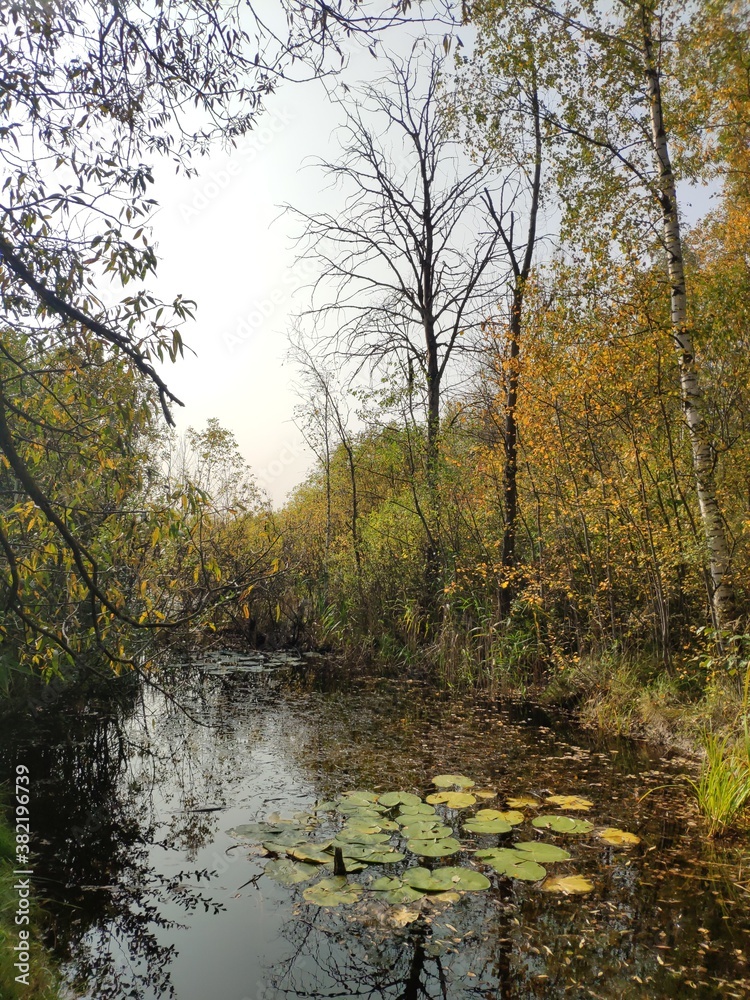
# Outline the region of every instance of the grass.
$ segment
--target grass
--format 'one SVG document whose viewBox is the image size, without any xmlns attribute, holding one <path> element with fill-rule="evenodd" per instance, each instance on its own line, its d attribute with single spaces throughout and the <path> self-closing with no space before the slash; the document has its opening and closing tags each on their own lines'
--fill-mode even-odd
<svg viewBox="0 0 750 1000">
<path fill-rule="evenodd" d="M 39 926 L 40 910 L 38 904 L 32 905 L 30 930 L 31 934 L 29 986 L 16 982 L 17 970 L 14 965 L 16 958 L 13 949 L 19 940 L 17 927 L 14 922 L 18 899 L 13 872 L 15 859 L 15 845 L 13 831 L 5 822 L 0 810 L 0 997 L 4 1000 L 59 1000 L 59 980 L 49 955 L 39 939 Z"/>
<path fill-rule="evenodd" d="M 736 824 L 750 801 L 750 768 L 746 749 L 736 743 L 727 735 L 708 734 L 703 738 L 706 756 L 697 782 L 691 782 L 701 812 L 707 821 L 709 837 L 718 837 L 723 835 Z"/>
</svg>

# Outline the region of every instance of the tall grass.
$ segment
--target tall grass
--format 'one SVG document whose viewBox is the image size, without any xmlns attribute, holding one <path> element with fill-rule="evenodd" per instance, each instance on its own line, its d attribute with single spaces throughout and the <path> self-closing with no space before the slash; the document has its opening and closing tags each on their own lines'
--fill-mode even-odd
<svg viewBox="0 0 750 1000">
<path fill-rule="evenodd" d="M 730 736 L 720 736 L 708 733 L 704 738 L 706 756 L 697 782 L 691 782 L 695 792 L 699 807 L 707 822 L 709 837 L 722 836 L 735 824 L 750 801 L 750 769 L 745 749 L 735 743 Z"/>
</svg>

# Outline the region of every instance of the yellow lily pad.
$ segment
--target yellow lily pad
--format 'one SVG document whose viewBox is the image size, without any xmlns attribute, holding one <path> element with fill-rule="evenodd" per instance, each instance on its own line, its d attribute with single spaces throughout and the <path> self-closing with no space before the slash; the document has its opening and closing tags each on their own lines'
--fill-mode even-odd
<svg viewBox="0 0 750 1000">
<path fill-rule="evenodd" d="M 640 837 L 632 833 L 615 828 L 607 828 L 599 833 L 598 836 L 607 843 L 614 846 L 621 846 L 625 847 L 639 844 L 641 841 Z"/>
<path fill-rule="evenodd" d="M 503 811 L 492 809 L 479 809 L 475 815 L 475 819 L 482 822 L 492 820 L 502 820 L 508 823 L 512 826 L 518 825 L 524 822 L 524 817 L 523 813 L 517 810 Z"/>
<path fill-rule="evenodd" d="M 541 887 L 543 891 L 548 892 L 562 893 L 566 895 L 573 894 L 584 894 L 593 890 L 594 886 L 592 882 L 580 875 L 571 875 L 567 876 L 556 876 L 547 878 Z"/>
<path fill-rule="evenodd" d="M 455 809 L 463 809 L 475 804 L 476 800 L 473 794 L 466 792 L 446 792 L 433 793 L 425 800 L 432 805 L 439 804 L 445 804 L 448 808 Z"/>
<path fill-rule="evenodd" d="M 497 797 L 497 792 L 493 790 L 489 789 L 477 790 L 473 789 L 472 793 L 476 797 L 480 799 L 487 800 Z"/>
<path fill-rule="evenodd" d="M 522 796 L 518 797 L 510 797 L 506 799 L 507 805 L 512 809 L 538 808 L 540 804 L 539 801 L 532 797 L 528 796 Z"/>
<path fill-rule="evenodd" d="M 458 774 L 442 774 L 435 776 L 432 780 L 432 784 L 440 788 L 449 788 L 454 786 L 462 789 L 472 787 L 476 784 L 471 778 Z"/>
<path fill-rule="evenodd" d="M 593 806 L 593 802 L 580 796 L 571 795 L 567 796 L 563 795 L 553 795 L 546 798 L 546 804 L 553 804 L 563 809 L 575 811 L 587 811 Z"/>
</svg>

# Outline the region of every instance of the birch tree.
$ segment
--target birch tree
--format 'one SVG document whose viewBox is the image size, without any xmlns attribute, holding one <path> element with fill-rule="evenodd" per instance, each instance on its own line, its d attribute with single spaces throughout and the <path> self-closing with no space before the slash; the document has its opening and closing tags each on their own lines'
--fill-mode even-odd
<svg viewBox="0 0 750 1000">
<path fill-rule="evenodd" d="M 676 356 L 684 422 L 691 453 L 696 495 L 705 539 L 710 598 L 715 624 L 723 629 L 735 615 L 729 539 L 717 496 L 714 471 L 715 455 L 704 418 L 704 393 L 691 323 L 685 272 L 678 181 L 696 179 L 703 168 L 700 138 L 702 124 L 671 89 L 678 50 L 677 39 L 701 13 L 701 5 L 685 0 L 626 0 L 614 6 L 596 1 L 546 3 L 530 0 L 490 1 L 475 9 L 484 53 L 504 43 L 505 35 L 530 22 L 541 41 L 542 118 L 556 149 L 556 177 L 562 202 L 562 233 L 589 250 L 595 245 L 609 255 L 615 248 L 636 267 L 653 245 L 664 260 L 671 314 L 670 336 Z"/>
</svg>

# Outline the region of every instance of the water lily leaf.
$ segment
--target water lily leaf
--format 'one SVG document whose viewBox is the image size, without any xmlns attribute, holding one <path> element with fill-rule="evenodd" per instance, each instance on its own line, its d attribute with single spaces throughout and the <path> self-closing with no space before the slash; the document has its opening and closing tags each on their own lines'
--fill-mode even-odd
<svg viewBox="0 0 750 1000">
<path fill-rule="evenodd" d="M 369 887 L 372 891 L 381 892 L 388 892 L 402 887 L 403 883 L 401 879 L 397 877 L 382 876 L 372 882 Z"/>
<path fill-rule="evenodd" d="M 547 875 L 546 869 L 534 861 L 530 860 L 520 860 L 506 868 L 504 874 L 505 874 L 515 879 L 527 881 L 539 881 Z"/>
<path fill-rule="evenodd" d="M 570 875 L 568 876 L 562 876 L 550 877 L 542 884 L 541 889 L 546 892 L 553 892 L 567 894 L 583 894 L 591 891 L 594 887 L 593 883 L 579 875 Z"/>
<path fill-rule="evenodd" d="M 446 825 L 427 822 L 421 823 L 420 822 L 404 825 L 401 830 L 402 835 L 407 839 L 432 840 L 442 839 L 453 835 L 453 829 Z"/>
<path fill-rule="evenodd" d="M 368 790 L 351 790 L 343 793 L 339 800 L 340 804 L 342 801 L 355 802 L 365 805 L 376 803 L 380 798 L 377 794 Z"/>
<path fill-rule="evenodd" d="M 476 784 L 472 779 L 460 774 L 442 774 L 435 776 L 432 780 L 432 784 L 440 788 L 449 788 L 454 786 L 462 789 L 472 787 Z"/>
<path fill-rule="evenodd" d="M 432 794 L 427 797 L 427 802 L 434 804 L 445 804 L 448 808 L 455 809 L 463 809 L 475 804 L 476 800 L 473 794 L 465 792 L 442 792 Z"/>
<path fill-rule="evenodd" d="M 284 853 L 288 848 L 292 848 L 307 843 L 307 839 L 304 834 L 292 832 L 287 832 L 276 835 L 269 835 L 263 840 L 262 845 L 267 851 L 274 853 Z"/>
<path fill-rule="evenodd" d="M 587 821 L 575 819 L 568 817 L 552 815 L 542 815 L 531 820 L 533 826 L 540 829 L 549 829 L 557 833 L 570 834 L 583 834 L 593 831 L 593 825 Z"/>
<path fill-rule="evenodd" d="M 477 872 L 464 868 L 447 866 L 436 869 L 432 872 L 425 868 L 418 867 L 409 869 L 405 872 L 403 878 L 404 882 L 416 889 L 427 892 L 462 891 L 482 890 L 490 887 L 490 882 L 486 877 Z"/>
<path fill-rule="evenodd" d="M 502 819 L 484 820 L 470 820 L 464 824 L 464 829 L 469 832 L 481 834 L 498 834 L 507 833 L 512 830 L 511 824 Z"/>
<path fill-rule="evenodd" d="M 378 800 L 380 804 L 389 808 L 402 804 L 407 805 L 416 805 L 422 802 L 420 797 L 412 793 L 404 792 L 389 792 L 380 796 Z"/>
<path fill-rule="evenodd" d="M 319 812 L 334 811 L 338 804 L 334 801 L 327 800 L 315 805 L 313 812 Z"/>
<path fill-rule="evenodd" d="M 344 799 L 337 802 L 337 810 L 344 815 L 348 815 L 355 814 L 363 817 L 367 817 L 377 819 L 383 812 L 387 811 L 385 807 L 381 807 L 378 803 L 372 803 L 354 802 Z"/>
<path fill-rule="evenodd" d="M 524 860 L 519 857 L 518 852 L 511 848 L 495 848 L 475 851 L 474 856 L 481 859 L 498 871 L 503 870 L 506 866 L 515 864 L 520 860 Z"/>
<path fill-rule="evenodd" d="M 535 798 L 528 796 L 522 796 L 520 797 L 510 797 L 506 799 L 507 805 L 512 809 L 537 808 L 540 804 Z"/>
<path fill-rule="evenodd" d="M 285 828 L 292 827 L 296 827 L 299 825 L 295 819 L 282 817 L 278 812 L 272 812 L 267 818 L 267 823 L 275 825 L 280 825 Z"/>
<path fill-rule="evenodd" d="M 461 848 L 459 841 L 451 837 L 440 840 L 409 840 L 409 849 L 414 853 L 426 857 L 445 857 L 458 852 Z"/>
<path fill-rule="evenodd" d="M 587 811 L 593 806 L 593 802 L 582 797 L 573 795 L 569 796 L 559 795 L 553 795 L 546 798 L 546 803 L 555 805 L 567 810 L 576 811 Z"/>
<path fill-rule="evenodd" d="M 348 883 L 344 876 L 323 879 L 314 885 L 307 888 L 303 891 L 303 898 L 308 902 L 321 906 L 330 906 L 347 905 L 355 902 L 363 892 L 362 886 L 355 883 Z"/>
<path fill-rule="evenodd" d="M 490 789 L 480 790 L 474 789 L 473 793 L 477 799 L 487 800 L 495 798 L 497 796 L 497 792 Z"/>
<path fill-rule="evenodd" d="M 355 819 L 348 819 L 341 832 L 357 833 L 362 834 L 375 834 L 382 833 L 383 827 L 376 823 Z"/>
<path fill-rule="evenodd" d="M 598 836 L 607 843 L 614 846 L 632 846 L 640 843 L 641 839 L 635 834 L 615 828 L 608 828 L 598 833 Z"/>
<path fill-rule="evenodd" d="M 343 857 L 342 860 L 347 874 L 359 872 L 365 870 L 368 866 L 366 862 L 351 858 Z M 335 862 L 334 858 L 329 856 L 329 860 L 325 862 L 325 867 L 333 869 Z"/>
<path fill-rule="evenodd" d="M 320 870 L 316 865 L 299 863 L 285 859 L 269 860 L 264 868 L 264 874 L 283 885 L 289 886 L 309 880 L 318 874 Z"/>
<path fill-rule="evenodd" d="M 353 858 L 369 864 L 378 864 L 395 863 L 404 860 L 405 854 L 383 845 L 377 845 L 371 846 L 355 844 L 340 844 L 344 858 Z"/>
<path fill-rule="evenodd" d="M 502 820 L 512 825 L 518 825 L 524 822 L 524 814 L 516 810 L 502 811 L 491 809 L 479 809 L 473 818 L 478 821 L 483 821 L 497 819 Z"/>
<path fill-rule="evenodd" d="M 402 804 L 399 811 L 399 821 L 403 823 L 402 817 L 408 816 L 425 815 L 435 815 L 435 810 L 432 805 L 420 801 L 415 804 Z"/>
<path fill-rule="evenodd" d="M 308 844 L 306 845 L 287 847 L 287 854 L 299 861 L 307 862 L 317 864 L 325 864 L 331 862 L 331 854 L 327 849 L 331 843 L 330 841 L 319 844 Z"/>
<path fill-rule="evenodd" d="M 430 898 L 435 901 L 450 903 L 457 902 L 461 897 L 461 893 L 456 891 L 448 891 L 434 894 Z"/>
<path fill-rule="evenodd" d="M 390 838 L 389 832 L 379 833 L 364 833 L 346 828 L 343 828 L 336 836 L 337 843 L 351 843 L 367 845 L 383 844 L 388 842 Z"/>
<path fill-rule="evenodd" d="M 519 842 L 514 845 L 515 850 L 524 854 L 531 860 L 543 863 L 548 863 L 569 860 L 571 855 L 563 849 L 555 845 L 542 842 Z"/>
<path fill-rule="evenodd" d="M 268 835 L 273 835 L 282 833 L 283 829 L 280 825 L 276 825 L 265 822 L 242 824 L 226 831 L 226 834 L 236 839 L 245 839 L 259 842 Z"/>
</svg>

